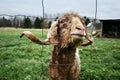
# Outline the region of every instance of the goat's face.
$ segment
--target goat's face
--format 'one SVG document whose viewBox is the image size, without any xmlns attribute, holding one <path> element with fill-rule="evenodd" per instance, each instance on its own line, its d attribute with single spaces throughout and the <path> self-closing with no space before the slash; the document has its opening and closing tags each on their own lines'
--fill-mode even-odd
<svg viewBox="0 0 120 80">
<path fill-rule="evenodd" d="M 51 42 L 58 43 L 59 43 L 60 46 L 64 48 L 65 46 L 66 48 L 69 44 L 73 43 L 76 47 L 76 45 L 80 44 L 80 43 L 85 35 L 86 35 L 85 32 L 85 28 L 82 21 L 81 21 L 80 17 L 75 16 L 71 16 L 67 15 L 69 16 L 62 16 L 62 17 L 57 20 L 59 21 L 57 21 L 52 24 L 50 29 L 48 33 L 48 38 L 50 38 Z"/>
<path fill-rule="evenodd" d="M 77 17 L 73 17 L 72 22 L 73 23 L 71 27 L 71 35 L 73 39 L 81 39 L 86 36 L 85 29 L 85 28 L 81 20 Z"/>
</svg>

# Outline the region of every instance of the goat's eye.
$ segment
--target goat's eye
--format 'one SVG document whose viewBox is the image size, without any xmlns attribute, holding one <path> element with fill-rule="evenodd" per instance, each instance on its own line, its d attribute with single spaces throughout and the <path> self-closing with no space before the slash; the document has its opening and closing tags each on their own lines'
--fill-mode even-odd
<svg viewBox="0 0 120 80">
<path fill-rule="evenodd" d="M 63 23 L 65 21 L 61 20 L 60 23 Z"/>
<path fill-rule="evenodd" d="M 62 32 L 63 34 L 67 32 L 66 29 L 63 29 Z"/>
</svg>

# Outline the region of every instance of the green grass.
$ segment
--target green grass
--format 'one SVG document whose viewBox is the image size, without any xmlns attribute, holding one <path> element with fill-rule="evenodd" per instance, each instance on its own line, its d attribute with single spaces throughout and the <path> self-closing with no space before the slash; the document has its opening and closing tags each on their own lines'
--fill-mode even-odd
<svg viewBox="0 0 120 80">
<path fill-rule="evenodd" d="M 51 45 L 43 46 L 43 50 L 41 46 L 32 42 L 25 37 L 20 39 L 19 37 L 21 32 L 27 29 L 12 29 L 6 28 L 8 29 L 1 28 L 0 31 L 0 80 L 50 80 L 49 76 L 48 75 L 48 68 L 49 60 L 51 56 L 52 48 L 53 46 Z M 79 47 L 80 56 L 81 60 L 81 69 L 80 80 L 120 80 L 120 39 L 100 38 L 95 38 L 95 41 L 93 45 L 85 47 Z M 43 30 L 43 37 L 42 35 L 42 31 L 39 29 L 28 29 L 28 30 L 32 32 L 38 37 L 43 40 L 46 38 L 47 30 Z"/>
</svg>

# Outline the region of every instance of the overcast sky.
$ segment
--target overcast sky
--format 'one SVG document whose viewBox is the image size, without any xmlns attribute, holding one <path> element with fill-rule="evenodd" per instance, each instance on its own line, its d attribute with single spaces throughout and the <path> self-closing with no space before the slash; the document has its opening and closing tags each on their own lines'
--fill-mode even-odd
<svg viewBox="0 0 120 80">
<path fill-rule="evenodd" d="M 45 13 L 52 14 L 68 12 L 73 11 L 71 12 L 76 12 L 83 16 L 94 17 L 95 9 L 95 0 L 44 0 L 45 12 Z M 42 8 L 41 1 L 43 0 L 1 0 L 0 3 L 0 14 L 4 14 L 15 15 L 19 14 L 35 16 L 42 16 Z M 120 0 L 97 0 L 98 2 L 98 11 L 97 18 L 105 18 L 103 19 L 108 18 L 106 19 L 111 18 L 120 19 Z"/>
</svg>

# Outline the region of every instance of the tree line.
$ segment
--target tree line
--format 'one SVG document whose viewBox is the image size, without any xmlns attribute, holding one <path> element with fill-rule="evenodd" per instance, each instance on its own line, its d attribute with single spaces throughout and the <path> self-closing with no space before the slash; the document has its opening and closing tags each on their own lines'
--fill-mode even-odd
<svg viewBox="0 0 120 80">
<path fill-rule="evenodd" d="M 50 25 L 51 21 L 49 21 L 45 19 L 44 19 L 41 17 L 37 17 L 31 18 L 27 17 L 21 18 L 15 16 L 14 18 L 7 18 L 3 16 L 4 17 L 0 17 L 0 27 L 9 27 L 22 28 L 49 28 L 51 24 Z"/>
<path fill-rule="evenodd" d="M 23 18 L 15 16 L 11 18 L 7 18 L 3 16 L 4 17 L 0 17 L 0 27 L 8 27 L 23 28 L 40 28 L 38 29 L 45 28 L 49 28 L 52 22 L 52 21 L 57 19 L 58 18 L 54 16 L 54 18 L 51 18 L 51 19 L 46 16 L 48 18 L 43 19 L 45 18 L 39 17 L 26 17 L 26 16 Z M 90 21 L 88 17 L 84 16 L 83 18 L 84 18 L 86 25 L 87 25 Z"/>
</svg>

